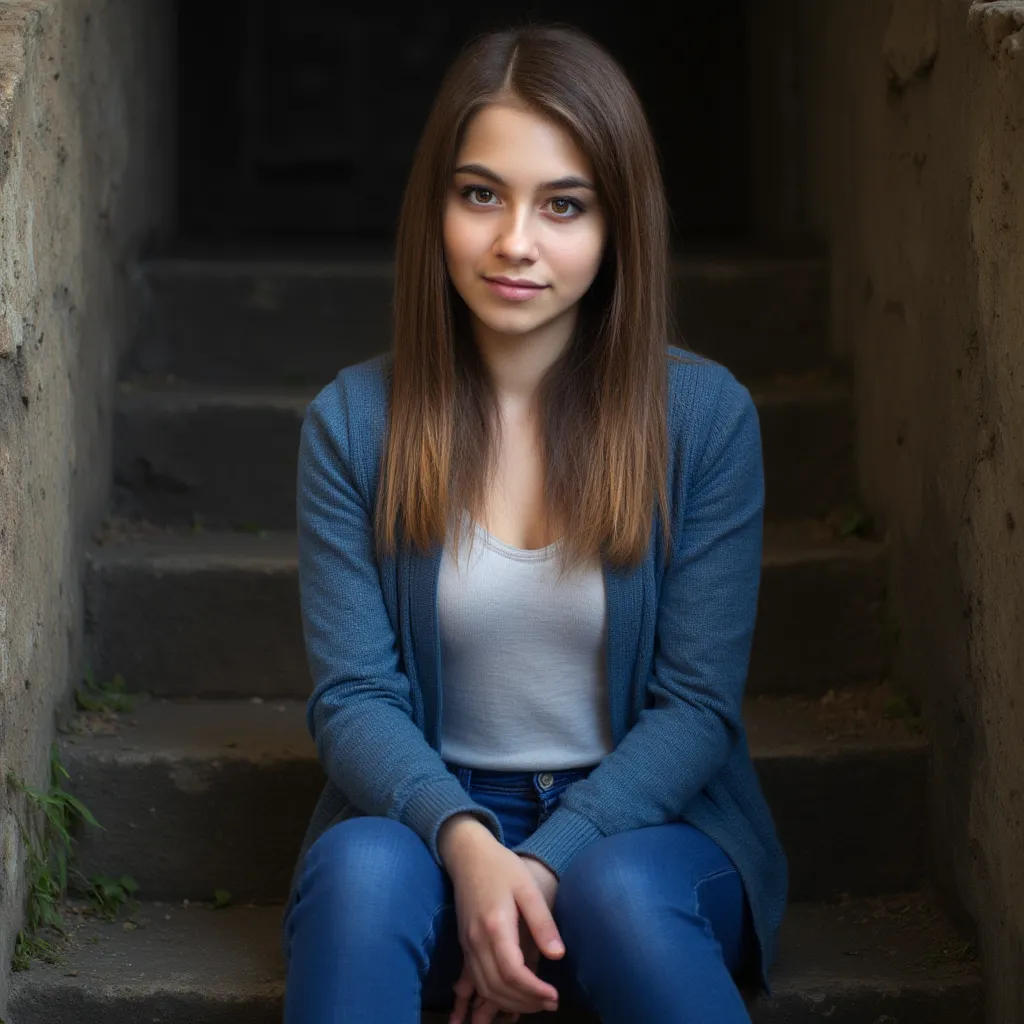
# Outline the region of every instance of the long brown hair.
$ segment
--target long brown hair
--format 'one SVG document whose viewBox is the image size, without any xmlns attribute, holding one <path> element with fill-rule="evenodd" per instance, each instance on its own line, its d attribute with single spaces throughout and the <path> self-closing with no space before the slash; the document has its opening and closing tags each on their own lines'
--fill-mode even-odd
<svg viewBox="0 0 1024 1024">
<path fill-rule="evenodd" d="M 638 96 L 615 60 L 587 35 L 570 27 L 535 25 L 483 35 L 469 44 L 445 75 L 418 145 L 403 200 L 396 241 L 393 351 L 387 440 L 375 521 L 377 551 L 394 556 L 397 534 L 423 551 L 442 539 L 464 508 L 478 519 L 496 458 L 497 400 L 487 369 L 471 337 L 465 306 L 448 279 L 443 250 L 443 211 L 464 129 L 472 115 L 495 97 L 511 95 L 567 130 L 590 160 L 609 229 L 603 262 L 581 305 L 574 337 L 539 385 L 547 522 L 563 522 L 562 571 L 599 553 L 617 568 L 638 565 L 649 546 L 654 508 L 659 509 L 668 553 L 670 548 L 667 484 L 667 364 L 670 324 L 668 289 L 668 214 L 656 149 Z"/>
</svg>

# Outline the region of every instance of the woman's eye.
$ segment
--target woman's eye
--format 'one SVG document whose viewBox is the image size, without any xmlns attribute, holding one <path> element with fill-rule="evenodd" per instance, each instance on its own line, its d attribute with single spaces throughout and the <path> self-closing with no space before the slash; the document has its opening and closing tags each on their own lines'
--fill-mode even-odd
<svg viewBox="0 0 1024 1024">
<path fill-rule="evenodd" d="M 552 211 L 558 216 L 567 219 L 576 214 L 582 212 L 582 206 L 574 200 L 566 197 L 556 197 L 550 201 Z"/>
<path fill-rule="evenodd" d="M 462 195 L 470 200 L 475 205 L 490 205 L 492 200 L 496 198 L 495 193 L 489 189 L 473 186 L 468 186 L 462 190 Z"/>
</svg>

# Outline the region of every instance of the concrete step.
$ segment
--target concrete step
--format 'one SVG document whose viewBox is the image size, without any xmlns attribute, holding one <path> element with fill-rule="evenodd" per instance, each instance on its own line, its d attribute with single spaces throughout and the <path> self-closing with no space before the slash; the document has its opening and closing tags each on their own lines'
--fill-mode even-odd
<svg viewBox="0 0 1024 1024">
<path fill-rule="evenodd" d="M 389 348 L 393 266 L 387 258 L 338 261 L 175 259 L 153 261 L 143 268 L 140 284 L 147 319 L 128 362 L 131 372 L 172 373 L 183 379 L 211 383 L 323 384 L 341 368 Z M 741 374 L 763 376 L 782 371 L 801 371 L 817 366 L 823 352 L 828 272 L 819 258 L 767 258 L 737 255 L 678 257 L 672 263 L 677 319 L 685 345 L 714 357 Z"/>
<path fill-rule="evenodd" d="M 72 951 L 63 965 L 39 965 L 14 977 L 8 1024 L 280 1024 L 285 973 L 279 943 L 280 907 L 237 907 L 213 911 L 204 906 L 142 904 L 132 918 L 138 927 L 128 932 L 121 922 L 102 923 L 86 918 L 74 933 Z M 983 1017 L 982 987 L 975 962 L 957 957 L 958 941 L 932 907 L 917 895 L 884 900 L 852 901 L 838 905 L 792 905 L 783 926 L 779 961 L 773 973 L 773 999 L 759 998 L 751 1008 L 754 1024 L 813 1024 L 827 1018 L 830 1024 L 981 1024 Z M 596 1024 L 596 1018 L 566 1008 L 557 1015 L 525 1016 L 522 1021 Z M 423 1024 L 445 1024 L 445 1013 L 424 1013 Z"/>
<path fill-rule="evenodd" d="M 191 525 L 198 517 L 209 526 L 230 529 L 246 523 L 269 529 L 294 529 L 295 522 L 296 459 L 302 414 L 315 391 L 283 388 L 143 387 L 123 381 L 117 403 L 114 437 L 115 467 L 119 510 L 126 515 L 169 525 Z M 820 515 L 855 498 L 853 414 L 848 386 L 840 382 L 813 378 L 802 380 L 775 379 L 751 386 L 761 418 L 766 478 L 766 517 L 776 519 Z"/>
<path fill-rule="evenodd" d="M 304 701 L 228 701 L 176 702 L 154 699 L 119 717 L 78 716 L 62 739 L 62 758 L 71 776 L 68 786 L 93 812 L 104 829 L 87 828 L 80 836 L 79 859 L 85 874 L 133 875 L 150 899 L 210 898 L 216 888 L 226 889 L 249 901 L 283 899 L 304 831 L 324 778 L 305 720 Z M 790 858 L 792 899 L 820 899 L 843 893 L 866 895 L 914 888 L 923 880 L 927 744 L 911 721 L 882 718 L 879 688 L 859 687 L 824 703 L 785 698 L 747 700 L 745 715 L 760 779 Z"/>
<path fill-rule="evenodd" d="M 294 533 L 173 532 L 122 523 L 98 536 L 103 545 L 92 548 L 87 561 L 86 624 L 92 665 L 101 680 L 122 673 L 130 689 L 171 696 L 306 696 L 310 690 L 298 606 L 296 540 Z M 882 612 L 885 593 L 885 545 L 858 539 L 830 540 L 819 523 L 774 524 L 766 532 L 759 614 L 748 686 L 753 694 L 823 693 L 836 684 L 878 679 L 885 667 L 887 643 Z"/>
</svg>

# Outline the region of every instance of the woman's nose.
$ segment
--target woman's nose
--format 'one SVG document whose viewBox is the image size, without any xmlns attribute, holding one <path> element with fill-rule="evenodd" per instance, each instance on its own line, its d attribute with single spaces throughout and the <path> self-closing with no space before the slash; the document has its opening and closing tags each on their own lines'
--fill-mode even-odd
<svg viewBox="0 0 1024 1024">
<path fill-rule="evenodd" d="M 533 260 L 537 259 L 536 241 L 529 213 L 511 210 L 502 220 L 495 244 L 496 253 L 508 259 L 523 260 Z"/>
</svg>

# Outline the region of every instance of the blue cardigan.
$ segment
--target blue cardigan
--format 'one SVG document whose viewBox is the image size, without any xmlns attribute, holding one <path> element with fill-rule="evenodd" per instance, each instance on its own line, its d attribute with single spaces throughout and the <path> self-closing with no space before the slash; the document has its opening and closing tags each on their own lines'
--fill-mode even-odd
<svg viewBox="0 0 1024 1024">
<path fill-rule="evenodd" d="M 514 850 L 539 858 L 559 876 L 586 845 L 617 832 L 677 820 L 687 821 L 713 838 L 734 861 L 745 885 L 760 946 L 760 982 L 765 989 L 786 901 L 787 866 L 749 754 L 741 710 L 755 620 L 761 567 L 764 488 L 759 420 L 749 393 L 724 366 L 669 346 L 668 471 L 673 559 L 662 569 L 662 534 L 656 513 L 648 552 L 638 568 L 623 572 L 603 563 L 608 617 L 606 661 L 614 748 L 590 774 L 567 789 L 556 811 Z M 300 596 L 306 650 L 315 688 L 308 702 L 307 721 L 328 781 L 315 808 L 293 873 L 290 907 L 306 850 L 327 827 L 354 814 L 382 815 L 403 822 L 420 836 L 440 865 L 436 842 L 441 823 L 458 812 L 473 812 L 501 839 L 501 824 L 491 811 L 473 801 L 439 756 L 443 696 L 436 594 L 442 545 L 423 555 L 403 545 L 394 559 L 377 560 L 373 552 L 372 514 L 387 419 L 389 352 L 344 369 L 308 406 L 301 433 L 297 494 Z"/>
</svg>

